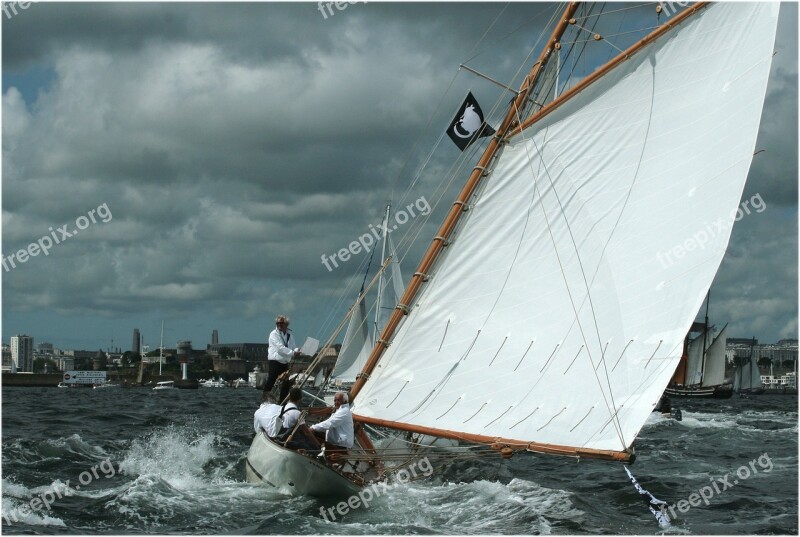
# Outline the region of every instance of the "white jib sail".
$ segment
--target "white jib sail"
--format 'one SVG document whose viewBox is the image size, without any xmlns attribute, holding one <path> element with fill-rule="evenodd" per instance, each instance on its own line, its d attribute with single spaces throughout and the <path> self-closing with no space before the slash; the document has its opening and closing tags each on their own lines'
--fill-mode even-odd
<svg viewBox="0 0 800 537">
<path fill-rule="evenodd" d="M 351 317 L 342 344 L 341 351 L 331 376 L 343 382 L 354 382 L 357 374 L 361 371 L 369 355 L 372 345 L 370 340 L 366 306 L 363 296 Z"/>
<path fill-rule="evenodd" d="M 366 300 L 362 298 L 348 325 L 342 345 L 342 351 L 338 358 L 331 378 L 347 383 L 354 382 L 358 373 L 362 370 L 374 343 L 370 337 L 367 318 Z M 376 305 L 381 324 L 377 327 L 377 331 L 381 330 L 386 321 L 380 313 L 383 309 L 381 303 L 398 304 L 404 289 L 399 261 L 390 235 L 386 236 L 389 255 L 393 256 L 389 268 L 390 276 L 383 281 Z"/>
<path fill-rule="evenodd" d="M 356 415 L 448 430 L 583 448 L 623 450 L 629 447 L 663 392 L 680 358 L 683 340 L 723 257 L 753 154 L 773 50 L 779 4 L 713 4 L 618 67 L 510 142 L 463 225 L 355 402 Z"/>
</svg>

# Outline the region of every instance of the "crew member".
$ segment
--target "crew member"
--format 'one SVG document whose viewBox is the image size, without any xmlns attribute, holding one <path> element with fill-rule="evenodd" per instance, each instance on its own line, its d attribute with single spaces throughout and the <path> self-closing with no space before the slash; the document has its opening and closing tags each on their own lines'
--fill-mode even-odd
<svg viewBox="0 0 800 537">
<path fill-rule="evenodd" d="M 276 319 L 276 329 L 271 332 L 269 336 L 268 365 L 268 376 L 264 388 L 264 392 L 270 392 L 279 376 L 288 369 L 291 358 L 299 356 L 300 352 L 289 329 L 289 319 L 283 315 L 279 315 Z M 281 386 L 281 391 L 279 399 L 280 402 L 284 401 L 291 386 L 290 383 L 286 383 Z"/>
<path fill-rule="evenodd" d="M 337 392 L 334 397 L 335 412 L 326 420 L 316 424 L 311 427 L 312 432 L 319 438 L 324 439 L 326 451 L 329 455 L 337 453 L 346 453 L 348 449 L 353 447 L 354 443 L 354 427 L 352 414 L 348 402 L 348 395 L 344 392 Z"/>
</svg>

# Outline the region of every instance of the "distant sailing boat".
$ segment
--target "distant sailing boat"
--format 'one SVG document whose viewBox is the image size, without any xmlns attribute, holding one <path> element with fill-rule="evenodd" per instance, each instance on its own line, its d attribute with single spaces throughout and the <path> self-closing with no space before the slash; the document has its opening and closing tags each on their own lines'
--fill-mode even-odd
<svg viewBox="0 0 800 537">
<path fill-rule="evenodd" d="M 538 99 L 545 67 L 578 9 L 574 3 L 568 6 L 436 235 L 350 391 L 357 431 L 347 468 L 329 467 L 256 434 L 247 458 L 248 479 L 300 494 L 345 493 L 389 476 L 396 468 L 391 455 L 372 443 L 365 431 L 376 425 L 406 435 L 428 435 L 472 445 L 476 454 L 509 456 L 526 452 L 633 462 L 635 438 L 661 396 L 681 357 L 684 340 L 723 257 L 734 221 L 728 217 L 738 205 L 753 155 L 772 57 L 778 13 L 777 3 L 696 4 L 673 16 L 644 39 L 546 104 Z M 702 248 L 688 249 L 667 264 L 658 259 L 714 220 L 722 225 Z"/>
<path fill-rule="evenodd" d="M 374 337 L 370 337 L 370 324 L 367 317 L 366 297 L 363 296 L 366 279 L 369 269 L 368 265 L 364 283 L 359 293 L 360 299 L 356 309 L 350 318 L 339 356 L 331 376 L 334 386 L 338 389 L 349 389 L 364 366 L 374 344 Z M 382 226 L 383 234 L 381 260 L 391 256 L 391 261 L 388 268 L 390 274 L 388 278 L 384 278 L 385 271 L 380 271 L 377 286 L 377 292 L 373 325 L 373 334 L 377 335 L 385 324 L 383 303 L 389 302 L 393 305 L 398 303 L 403 294 L 404 288 L 399 262 L 389 231 L 389 219 L 392 205 L 387 204 Z"/>
<path fill-rule="evenodd" d="M 712 338 L 711 328 L 708 324 L 708 305 L 710 295 L 707 299 L 705 323 L 693 323 L 692 327 L 684 342 L 684 352 L 669 384 L 665 391 L 666 396 L 679 397 L 730 398 L 733 392 L 732 384 L 724 383 L 725 377 L 727 324 L 716 337 Z M 699 332 L 700 334 L 692 338 L 690 334 Z"/>
<path fill-rule="evenodd" d="M 733 391 L 742 395 L 756 395 L 764 393 L 764 391 L 758 366 L 753 354 L 753 350 L 755 345 L 755 339 L 752 340 L 750 356 L 746 359 L 736 365 L 734 374 Z"/>
</svg>

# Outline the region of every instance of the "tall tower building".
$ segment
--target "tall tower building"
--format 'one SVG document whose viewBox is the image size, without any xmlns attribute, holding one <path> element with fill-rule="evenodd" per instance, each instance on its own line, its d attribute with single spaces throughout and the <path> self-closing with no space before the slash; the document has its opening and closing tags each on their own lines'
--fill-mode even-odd
<svg viewBox="0 0 800 537">
<path fill-rule="evenodd" d="M 218 331 L 219 330 L 215 329 L 212 331 L 211 344 L 213 345 L 217 345 L 219 341 L 218 340 Z"/>
<path fill-rule="evenodd" d="M 11 337 L 11 348 L 12 360 L 14 361 L 17 371 L 22 372 L 33 372 L 33 361 L 34 357 L 33 346 L 33 337 L 26 335 L 17 335 Z"/>
<path fill-rule="evenodd" d="M 133 333 L 132 348 L 132 352 L 137 355 L 141 355 L 141 346 L 140 348 L 141 341 L 140 332 L 138 328 L 134 328 Z"/>
</svg>

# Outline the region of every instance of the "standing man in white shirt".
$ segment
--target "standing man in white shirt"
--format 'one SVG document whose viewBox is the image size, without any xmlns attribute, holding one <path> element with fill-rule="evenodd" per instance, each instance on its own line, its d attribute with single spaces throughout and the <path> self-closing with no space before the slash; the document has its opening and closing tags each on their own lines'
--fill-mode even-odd
<svg viewBox="0 0 800 537">
<path fill-rule="evenodd" d="M 279 315 L 276 319 L 276 329 L 271 332 L 269 336 L 268 367 L 268 376 L 264 388 L 264 393 L 269 393 L 272 389 L 279 375 L 288 369 L 291 358 L 298 356 L 300 352 L 292 335 L 288 328 L 289 324 L 289 318 L 283 315 Z M 288 394 L 288 382 L 286 388 L 281 390 L 279 402 L 283 402 Z"/>
<path fill-rule="evenodd" d="M 348 395 L 344 392 L 337 392 L 334 397 L 334 402 L 335 410 L 331 417 L 324 421 L 316 424 L 311 427 L 312 432 L 319 437 L 324 436 L 326 452 L 330 455 L 338 452 L 343 453 L 354 445 L 354 427 L 352 414 L 348 402 Z"/>
</svg>

